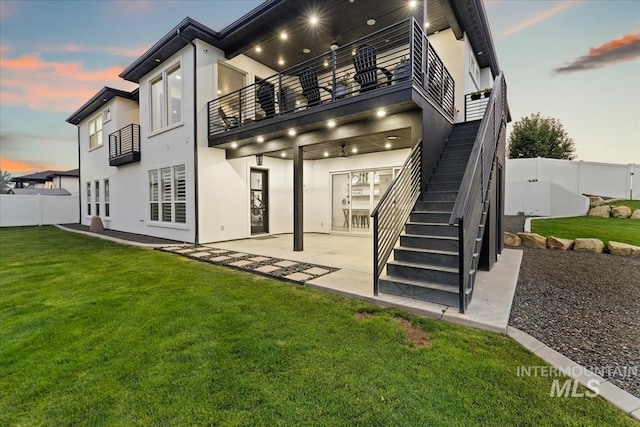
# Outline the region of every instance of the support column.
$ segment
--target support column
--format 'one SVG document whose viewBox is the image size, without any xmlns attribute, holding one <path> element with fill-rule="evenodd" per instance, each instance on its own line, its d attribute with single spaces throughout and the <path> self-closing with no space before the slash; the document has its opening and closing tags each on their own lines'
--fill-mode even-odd
<svg viewBox="0 0 640 427">
<path fill-rule="evenodd" d="M 298 146 L 294 146 L 293 151 L 293 225 L 293 229 L 294 251 L 303 251 L 303 177 L 303 148 Z"/>
</svg>

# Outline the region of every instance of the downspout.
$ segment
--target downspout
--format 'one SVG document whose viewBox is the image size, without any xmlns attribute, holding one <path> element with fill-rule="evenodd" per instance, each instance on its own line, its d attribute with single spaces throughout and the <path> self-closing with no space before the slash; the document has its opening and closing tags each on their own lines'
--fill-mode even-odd
<svg viewBox="0 0 640 427">
<path fill-rule="evenodd" d="M 77 131 L 78 153 L 78 176 L 79 180 L 78 185 L 79 186 L 78 199 L 79 207 L 78 205 L 79 213 L 78 224 L 82 224 L 82 203 L 81 196 L 83 185 L 82 187 L 81 170 L 81 159 L 80 136 L 80 126 L 78 122 L 77 127 Z"/>
<path fill-rule="evenodd" d="M 197 52 L 196 46 L 193 42 L 182 35 L 180 27 L 177 31 L 177 35 L 191 45 L 193 49 L 193 115 L 193 136 L 194 158 L 194 192 L 195 196 L 194 203 L 194 220 L 195 218 L 194 230 L 195 234 L 194 238 L 194 242 L 197 246 L 199 243 L 199 203 L 198 198 L 199 194 L 198 185 L 198 155 L 197 130 L 198 132 L 197 123 L 197 70 L 196 66 Z"/>
</svg>

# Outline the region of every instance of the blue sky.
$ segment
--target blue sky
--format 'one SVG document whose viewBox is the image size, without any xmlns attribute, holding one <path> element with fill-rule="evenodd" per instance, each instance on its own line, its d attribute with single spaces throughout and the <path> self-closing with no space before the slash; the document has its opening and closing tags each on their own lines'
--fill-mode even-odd
<svg viewBox="0 0 640 427">
<path fill-rule="evenodd" d="M 17 175 L 48 169 L 69 169 L 77 167 L 76 128 L 63 120 L 105 85 L 130 90 L 136 86 L 116 77 L 120 72 L 188 15 L 215 30 L 220 30 L 258 5 L 261 1 L 238 0 L 230 1 L 28 1 L 0 0 L 0 168 Z M 640 163 L 640 0 L 583 1 L 507 0 L 484 0 L 500 64 L 507 78 L 511 111 L 514 120 L 536 112 L 559 119 L 575 142 L 579 160 L 619 163 Z"/>
</svg>

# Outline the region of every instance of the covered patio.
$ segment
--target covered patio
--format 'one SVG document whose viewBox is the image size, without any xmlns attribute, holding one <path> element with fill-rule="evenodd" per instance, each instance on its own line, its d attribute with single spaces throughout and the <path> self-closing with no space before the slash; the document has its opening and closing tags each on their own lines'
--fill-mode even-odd
<svg viewBox="0 0 640 427">
<path fill-rule="evenodd" d="M 305 233 L 305 251 L 294 251 L 291 246 L 291 234 L 283 234 L 208 244 L 203 246 L 268 257 L 272 257 L 336 268 L 339 270 L 303 282 L 307 286 L 369 301 L 375 304 L 387 307 L 395 307 L 428 317 L 440 318 L 457 323 L 501 333 L 506 332 L 511 306 L 516 287 L 522 252 L 518 250 L 504 249 L 500 260 L 491 271 L 479 271 L 477 275 L 473 301 L 465 314 L 460 314 L 457 308 L 403 297 L 383 294 L 373 296 L 373 242 L 370 236 L 349 236 L 315 233 Z"/>
</svg>

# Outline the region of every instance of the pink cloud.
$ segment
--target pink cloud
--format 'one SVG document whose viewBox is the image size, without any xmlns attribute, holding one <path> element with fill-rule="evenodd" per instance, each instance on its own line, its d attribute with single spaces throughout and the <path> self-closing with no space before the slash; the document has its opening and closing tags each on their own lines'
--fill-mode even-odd
<svg viewBox="0 0 640 427">
<path fill-rule="evenodd" d="M 588 70 L 605 67 L 605 66 L 627 61 L 631 61 L 640 58 L 640 31 L 639 33 L 626 35 L 620 38 L 608 42 L 598 47 L 590 49 L 588 53 L 576 59 L 569 64 L 555 69 L 556 73 L 563 73 Z"/>
<path fill-rule="evenodd" d="M 39 171 L 54 170 L 65 170 L 70 167 L 63 165 L 43 163 L 35 161 L 26 161 L 4 157 L 0 157 L 0 170 L 9 172 L 13 175 L 22 175 L 32 173 Z"/>
<path fill-rule="evenodd" d="M 573 0 L 564 1 L 538 14 L 519 22 L 507 30 L 500 34 L 500 38 L 506 37 L 521 31 L 529 27 L 545 21 L 557 15 L 574 6 L 578 5 L 581 1 Z"/>
<path fill-rule="evenodd" d="M 120 56 L 136 58 L 142 55 L 148 48 L 140 46 L 138 47 L 128 47 L 112 46 L 100 47 L 86 46 L 75 44 L 67 44 L 65 45 L 47 47 L 42 50 L 46 52 L 63 52 L 74 53 L 97 52 L 103 52 L 118 56 Z"/>
<path fill-rule="evenodd" d="M 103 86 L 124 87 L 125 91 L 135 88 L 134 84 L 122 80 L 118 76 L 122 69 L 116 66 L 105 69 L 92 71 L 84 70 L 80 63 L 72 62 L 46 61 L 37 54 L 24 54 L 17 57 L 7 57 L 3 49 L 0 64 L 0 85 L 4 89 L 0 102 L 6 105 L 26 106 L 34 110 L 71 112 L 83 104 Z"/>
<path fill-rule="evenodd" d="M 4 19 L 7 18 L 15 16 L 18 12 L 18 2 L 13 1 L 9 1 L 3 0 L 4 1 L 0 1 L 0 18 Z"/>
</svg>

